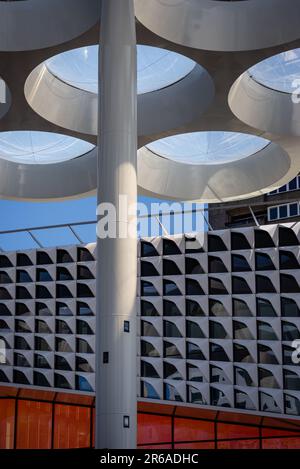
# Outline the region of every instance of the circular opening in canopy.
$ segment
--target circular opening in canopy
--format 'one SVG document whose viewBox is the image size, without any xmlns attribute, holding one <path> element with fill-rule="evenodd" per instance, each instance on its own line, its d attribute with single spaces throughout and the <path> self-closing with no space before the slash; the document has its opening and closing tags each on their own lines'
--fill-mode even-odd
<svg viewBox="0 0 300 469">
<path fill-rule="evenodd" d="M 211 131 L 209 132 L 197 132 L 178 135 L 165 138 L 154 142 L 147 145 L 147 149 L 159 156 L 173 161 L 179 163 L 195 165 L 213 165 L 231 163 L 248 157 L 258 152 L 267 146 L 270 142 L 263 138 L 251 135 L 238 133 L 218 131 Z"/>
<path fill-rule="evenodd" d="M 191 73 L 196 64 L 194 61 L 180 54 L 167 50 L 149 46 L 138 45 L 137 50 L 138 84 L 138 94 L 153 92 L 171 85 L 181 80 Z M 68 51 L 57 55 L 47 60 L 45 64 L 50 73 L 62 81 L 76 88 L 96 94 L 98 93 L 98 60 L 99 46 L 95 45 Z"/>
<path fill-rule="evenodd" d="M 34 165 L 41 164 L 52 164 L 66 161 L 83 156 L 95 148 L 92 144 L 76 138 L 64 135 L 46 132 L 32 131 L 12 131 L 0 133 L 0 158 L 14 163 L 23 164 L 30 164 Z"/>
<path fill-rule="evenodd" d="M 299 88 L 300 82 L 300 48 L 288 51 L 287 51 L 271 57 L 260 62 L 248 70 L 249 75 L 258 83 L 264 86 L 277 91 L 287 93 L 293 93 Z"/>
</svg>

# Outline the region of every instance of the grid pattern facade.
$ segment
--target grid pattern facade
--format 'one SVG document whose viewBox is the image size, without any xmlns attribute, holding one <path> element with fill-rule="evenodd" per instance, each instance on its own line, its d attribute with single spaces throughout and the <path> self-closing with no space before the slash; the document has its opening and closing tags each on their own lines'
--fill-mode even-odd
<svg viewBox="0 0 300 469">
<path fill-rule="evenodd" d="M 194 235 L 182 235 L 139 240 L 138 285 L 139 344 L 138 351 L 138 395 L 142 398 L 239 409 L 251 412 L 264 412 L 300 416 L 300 369 L 298 364 L 293 362 L 293 341 L 300 340 L 300 276 L 299 272 L 300 244 L 300 223 L 216 231 Z M 96 271 L 95 244 L 87 246 L 0 253 L 0 340 L 5 345 L 6 361 L 0 367 L 0 383 L 63 389 L 93 393 L 95 382 L 95 277 Z"/>
</svg>

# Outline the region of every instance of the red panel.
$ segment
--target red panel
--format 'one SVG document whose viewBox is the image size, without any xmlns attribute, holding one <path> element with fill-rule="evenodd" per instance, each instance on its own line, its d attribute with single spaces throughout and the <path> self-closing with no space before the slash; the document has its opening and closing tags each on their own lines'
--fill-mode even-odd
<svg viewBox="0 0 300 469">
<path fill-rule="evenodd" d="M 90 447 L 90 408 L 83 408 L 76 406 L 72 406 L 57 404 L 55 404 L 55 419 L 54 442 L 54 448 L 58 449 L 71 448 L 86 448 Z"/>
<path fill-rule="evenodd" d="M 218 441 L 217 445 L 218 449 L 259 449 L 259 440 L 232 440 L 228 441 Z"/>
<path fill-rule="evenodd" d="M 300 449 L 300 438 L 277 438 L 271 439 L 273 438 L 269 439 L 266 439 L 262 440 L 262 445 L 263 449 Z"/>
<path fill-rule="evenodd" d="M 296 432 L 278 429 L 267 428 L 263 428 L 262 431 L 262 437 L 272 437 L 291 436 L 300 437 L 300 433 L 296 431 Z"/>
<path fill-rule="evenodd" d="M 175 449 L 215 449 L 215 443 L 213 442 L 194 442 L 192 443 L 178 443 L 174 445 Z"/>
<path fill-rule="evenodd" d="M 15 404 L 15 400 L 11 399 L 0 399 L 0 449 L 13 449 L 14 441 L 14 424 Z"/>
<path fill-rule="evenodd" d="M 174 409 L 175 409 L 174 405 L 165 404 L 148 402 L 138 402 L 138 412 L 141 413 L 147 413 L 165 415 L 171 415 L 174 413 Z"/>
<path fill-rule="evenodd" d="M 172 421 L 171 417 L 146 414 L 139 413 L 138 416 L 138 445 L 147 444 L 163 443 L 167 443 L 172 441 L 172 434 L 171 427 Z"/>
<path fill-rule="evenodd" d="M 5 386 L 0 386 L 0 397 L 12 397 L 17 395 L 18 391 L 18 389 L 13 387 Z"/>
<path fill-rule="evenodd" d="M 189 419 L 181 418 L 175 418 L 174 438 L 175 441 L 179 442 L 181 441 L 214 440 L 214 423 L 205 421 Z"/>
<path fill-rule="evenodd" d="M 253 427 L 240 425 L 236 425 L 228 424 L 218 423 L 217 428 L 217 437 L 220 441 L 220 439 L 247 438 L 258 438 L 259 436 L 259 431 L 258 427 Z"/>
<path fill-rule="evenodd" d="M 19 396 L 21 398 L 29 399 L 33 399 L 37 401 L 50 401 L 52 402 L 55 396 L 55 392 L 46 391 L 30 389 L 20 389 Z"/>
<path fill-rule="evenodd" d="M 17 437 L 17 449 L 51 449 L 51 439 L 52 417 L 52 404 L 43 402 L 31 401 L 26 401 L 20 400 L 18 403 Z"/>
<path fill-rule="evenodd" d="M 172 449 L 172 445 L 170 444 L 168 445 L 150 445 L 142 446 L 138 446 L 138 449 L 151 450 L 149 449 L 154 450 L 161 449 Z"/>
</svg>

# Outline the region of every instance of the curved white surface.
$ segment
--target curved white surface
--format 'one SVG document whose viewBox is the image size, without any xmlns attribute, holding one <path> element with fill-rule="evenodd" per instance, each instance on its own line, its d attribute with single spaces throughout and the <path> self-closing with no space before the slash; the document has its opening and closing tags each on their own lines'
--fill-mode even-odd
<svg viewBox="0 0 300 469">
<path fill-rule="evenodd" d="M 299 28 L 300 0 L 258 0 L 236 1 L 190 0 L 135 0 L 136 15 L 139 21 L 156 34 L 175 43 L 199 49 L 219 51 L 235 51 L 252 50 L 274 46 L 298 39 L 300 35 Z"/>
<path fill-rule="evenodd" d="M 49 164 L 58 163 L 80 157 L 85 155 L 94 149 L 94 145 L 82 140 L 72 137 L 64 135 L 47 132 L 27 131 L 0 132 L 0 158 L 14 163 L 27 164 L 31 165 L 36 164 Z"/>
<path fill-rule="evenodd" d="M 272 142 L 250 155 L 242 158 L 210 164 L 206 161 L 201 164 L 185 164 L 170 160 L 152 152 L 146 147 L 141 148 L 138 153 L 138 182 L 142 193 L 149 195 L 167 199 L 186 200 L 192 200 L 206 203 L 225 202 L 257 196 L 266 193 L 288 181 L 299 172 L 299 167 L 294 167 L 288 154 L 277 144 Z M 255 143 L 258 137 L 252 137 Z"/>
<path fill-rule="evenodd" d="M 215 93 L 214 83 L 210 76 L 204 68 L 197 64 L 192 67 L 193 62 L 184 57 L 183 63 L 184 67 L 180 65 L 175 82 L 155 91 L 138 94 L 138 135 L 148 135 L 180 127 L 196 120 L 206 111 L 213 101 Z M 49 71 L 49 67 L 44 63 L 33 70 L 25 84 L 25 95 L 28 102 L 35 112 L 47 120 L 60 126 L 74 131 L 94 135 L 98 134 L 98 95 L 94 92 L 79 88 L 62 80 Z M 170 67 L 170 57 L 172 61 L 172 71 L 167 71 L 163 74 L 155 72 L 155 79 L 148 81 L 147 76 L 149 72 L 153 78 L 153 66 L 152 71 L 144 66 L 140 85 L 142 90 L 157 88 L 159 83 L 169 83 L 178 57 L 173 61 L 174 56 L 165 51 L 167 60 L 166 65 Z M 160 52 L 160 59 L 157 71 L 163 69 L 165 65 Z M 93 83 L 85 83 L 86 88 L 94 87 Z"/>
<path fill-rule="evenodd" d="M 209 132 L 196 132 L 172 136 L 154 142 L 147 145 L 146 148 L 158 156 L 180 163 L 198 165 L 215 165 L 234 162 L 250 156 L 265 148 L 270 142 L 265 139 L 251 135 L 231 132 L 224 132 L 213 131 Z"/>
<path fill-rule="evenodd" d="M 160 48 L 142 45 L 137 45 L 138 90 L 138 94 L 143 94 L 159 90 L 185 78 L 193 70 L 196 65 L 194 61 L 180 54 Z M 94 94 L 98 94 L 98 68 L 99 46 L 94 45 L 65 52 L 51 58 L 46 61 L 46 66 L 53 75 L 62 81 L 72 86 Z"/>
<path fill-rule="evenodd" d="M 100 18 L 101 1 L 97 0 L 26 0 L 20 1 L 0 2 L 0 51 L 21 51 L 45 48 L 63 43 L 72 39 L 82 34 L 93 26 Z"/>
</svg>

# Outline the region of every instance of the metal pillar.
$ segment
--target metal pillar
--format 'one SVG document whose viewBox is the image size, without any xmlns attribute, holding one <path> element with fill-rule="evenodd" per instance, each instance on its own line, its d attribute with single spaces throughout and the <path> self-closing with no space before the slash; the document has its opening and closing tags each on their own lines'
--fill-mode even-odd
<svg viewBox="0 0 300 469">
<path fill-rule="evenodd" d="M 100 37 L 99 104 L 98 204 L 108 203 L 115 207 L 115 218 L 109 222 L 115 222 L 117 237 L 102 238 L 97 232 L 97 292 L 96 347 L 96 449 L 132 449 L 136 447 L 137 381 L 136 350 L 136 295 L 137 273 L 137 250 L 136 227 L 133 235 L 122 237 L 130 222 L 123 210 L 120 196 L 127 197 L 126 206 L 137 203 L 137 178 L 136 174 L 137 156 L 137 63 L 135 20 L 133 0 L 102 0 L 101 31 Z M 98 222 L 102 219 L 98 212 Z"/>
</svg>

